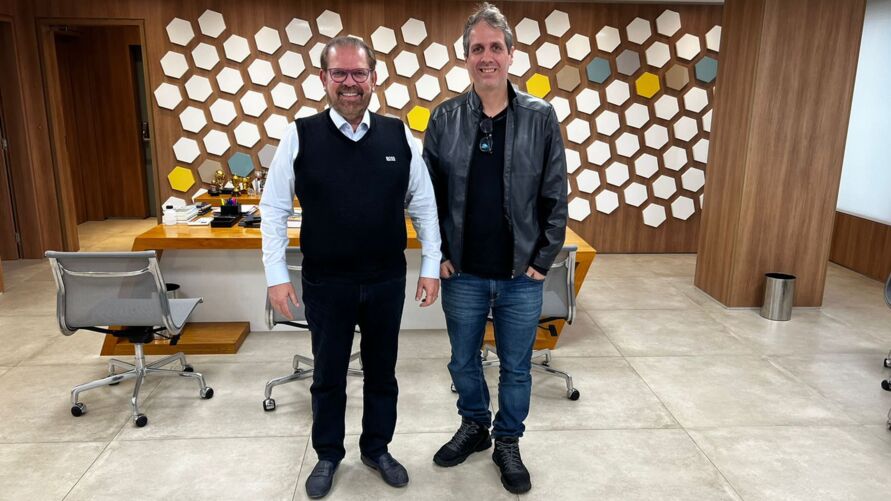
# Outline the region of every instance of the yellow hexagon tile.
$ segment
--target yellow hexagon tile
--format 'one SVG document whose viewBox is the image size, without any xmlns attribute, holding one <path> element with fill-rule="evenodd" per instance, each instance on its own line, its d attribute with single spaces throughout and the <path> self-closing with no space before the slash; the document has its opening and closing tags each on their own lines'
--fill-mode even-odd
<svg viewBox="0 0 891 501">
<path fill-rule="evenodd" d="M 661 88 L 660 82 L 658 76 L 649 72 L 644 72 L 636 81 L 636 90 L 639 95 L 648 98 L 652 98 Z"/>
<path fill-rule="evenodd" d="M 407 114 L 410 129 L 420 132 L 424 132 L 427 128 L 431 113 L 429 109 L 421 106 L 414 106 L 411 111 Z"/>
<path fill-rule="evenodd" d="M 526 82 L 526 89 L 529 94 L 543 99 L 551 90 L 550 82 L 547 76 L 535 72 Z"/>
<path fill-rule="evenodd" d="M 195 179 L 192 170 L 180 166 L 176 166 L 167 176 L 172 189 L 182 192 L 188 191 L 195 183 Z"/>
</svg>

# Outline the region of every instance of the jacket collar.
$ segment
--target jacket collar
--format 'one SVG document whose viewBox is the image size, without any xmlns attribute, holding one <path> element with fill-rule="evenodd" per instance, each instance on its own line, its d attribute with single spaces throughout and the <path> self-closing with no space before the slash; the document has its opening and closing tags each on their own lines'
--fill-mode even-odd
<svg viewBox="0 0 891 501">
<path fill-rule="evenodd" d="M 471 110 L 475 113 L 482 112 L 481 100 L 473 87 L 472 86 L 469 95 L 469 103 Z M 514 85 L 509 80 L 507 84 L 508 88 L 508 107 L 512 109 L 517 96 L 517 91 Z"/>
</svg>

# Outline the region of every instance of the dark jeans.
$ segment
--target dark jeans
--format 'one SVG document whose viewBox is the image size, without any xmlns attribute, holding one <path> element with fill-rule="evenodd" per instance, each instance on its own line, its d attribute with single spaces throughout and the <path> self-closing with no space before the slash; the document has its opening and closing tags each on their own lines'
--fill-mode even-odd
<svg viewBox="0 0 891 501">
<path fill-rule="evenodd" d="M 525 429 L 523 423 L 529 412 L 531 388 L 531 359 L 542 302 L 543 281 L 536 281 L 524 275 L 511 280 L 490 280 L 463 273 L 442 280 L 442 301 L 453 355 L 448 367 L 458 394 L 457 404 L 460 415 L 487 426 L 491 425 L 490 399 L 481 364 L 480 352 L 488 315 L 491 309 L 500 368 L 498 394 L 499 409 L 494 422 L 493 433 L 494 437 L 521 437 Z"/>
<path fill-rule="evenodd" d="M 327 283 L 313 283 L 303 279 L 303 297 L 307 319 L 311 332 L 314 361 L 313 382 L 311 386 L 313 418 L 312 443 L 320 460 L 340 461 L 345 455 L 344 448 L 347 370 L 355 326 L 359 326 L 361 333 L 360 349 L 364 375 L 363 418 L 360 451 L 373 459 L 386 452 L 393 435 L 396 421 L 398 388 L 395 373 L 399 331 L 405 295 L 405 276 L 395 279 L 373 284 L 362 285 Z"/>
</svg>

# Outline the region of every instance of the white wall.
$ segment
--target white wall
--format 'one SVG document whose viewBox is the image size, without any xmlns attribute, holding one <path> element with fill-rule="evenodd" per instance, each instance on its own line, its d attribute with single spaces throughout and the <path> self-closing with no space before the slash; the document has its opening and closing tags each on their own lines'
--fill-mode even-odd
<svg viewBox="0 0 891 501">
<path fill-rule="evenodd" d="M 867 4 L 842 173 L 837 207 L 839 211 L 891 225 L 891 0 L 868 0 Z"/>
</svg>

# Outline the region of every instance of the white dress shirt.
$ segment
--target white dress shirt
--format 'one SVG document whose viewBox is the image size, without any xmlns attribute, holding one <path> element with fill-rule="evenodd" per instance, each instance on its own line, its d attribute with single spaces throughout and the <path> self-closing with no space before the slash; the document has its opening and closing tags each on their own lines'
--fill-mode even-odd
<svg viewBox="0 0 891 501">
<path fill-rule="evenodd" d="M 260 204 L 262 217 L 261 222 L 263 260 L 268 287 L 290 281 L 284 254 L 289 241 L 287 234 L 287 219 L 293 212 L 294 187 L 295 177 L 293 165 L 299 150 L 299 141 L 296 125 L 293 121 L 286 129 L 272 160 Z M 411 150 L 410 174 L 406 198 L 407 210 L 422 246 L 421 277 L 438 279 L 441 256 L 441 240 L 435 199 L 431 180 L 419 146 L 406 125 L 405 130 L 406 138 Z M 338 129 L 348 138 L 354 141 L 360 140 L 370 128 L 370 113 L 366 111 L 358 128 L 354 132 L 351 125 L 332 108 L 330 112 L 330 118 Z"/>
</svg>

